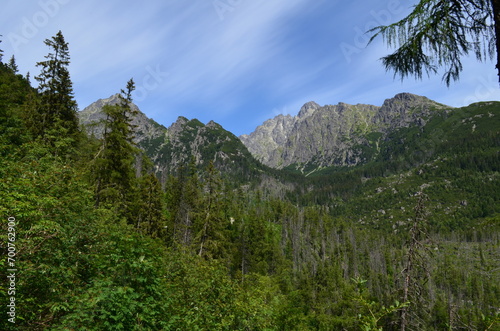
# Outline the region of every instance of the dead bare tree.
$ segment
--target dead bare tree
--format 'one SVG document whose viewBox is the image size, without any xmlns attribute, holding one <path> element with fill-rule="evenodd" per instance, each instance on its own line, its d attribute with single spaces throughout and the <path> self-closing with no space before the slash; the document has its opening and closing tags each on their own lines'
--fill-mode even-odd
<svg viewBox="0 0 500 331">
<path fill-rule="evenodd" d="M 423 193 L 419 191 L 416 195 L 418 199 L 415 208 L 415 215 L 409 233 L 409 238 L 407 244 L 407 250 L 404 268 L 401 273 L 403 286 L 402 302 L 409 302 L 409 304 L 401 309 L 400 322 L 400 330 L 403 331 L 410 329 L 421 330 L 423 326 L 421 320 L 427 310 L 428 303 L 425 303 L 424 287 L 430 278 L 430 274 L 428 264 L 431 252 L 425 245 L 430 239 L 426 230 L 426 220 L 425 201 L 429 198 Z"/>
</svg>

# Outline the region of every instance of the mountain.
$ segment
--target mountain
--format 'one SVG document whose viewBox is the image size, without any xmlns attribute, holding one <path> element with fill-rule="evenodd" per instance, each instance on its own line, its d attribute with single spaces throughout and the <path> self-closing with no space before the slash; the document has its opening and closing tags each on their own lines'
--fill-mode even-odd
<svg viewBox="0 0 500 331">
<path fill-rule="evenodd" d="M 241 183 L 248 181 L 259 174 L 257 169 L 261 169 L 263 166 L 253 158 L 247 149 L 237 137 L 212 120 L 205 125 L 196 119 L 189 120 L 181 116 L 167 129 L 165 141 L 156 146 L 151 146 L 146 149 L 148 153 L 157 166 L 162 167 L 161 171 L 165 173 L 171 173 L 181 166 L 186 166 L 193 160 L 196 165 L 200 168 L 208 166 L 211 161 L 215 166 L 224 176 Z"/>
<path fill-rule="evenodd" d="M 168 128 L 147 117 L 134 103 L 130 106 L 138 113 L 131 122 L 134 126 L 134 141 L 151 159 L 154 163 L 157 174 L 164 180 L 167 175 L 175 173 L 182 167 L 186 168 L 191 161 L 199 168 L 207 167 L 211 160 L 218 170 L 226 176 L 237 182 L 242 183 L 258 176 L 263 170 L 264 166 L 253 158 L 241 141 L 234 135 L 212 120 L 205 125 L 196 119 L 190 120 L 181 116 Z M 113 105 L 120 101 L 118 94 L 105 99 L 98 100 L 79 112 L 80 123 L 86 128 L 87 132 L 97 138 L 101 138 L 103 133 L 103 126 L 101 122 L 104 117 L 102 110 L 103 106 L 108 104 Z"/>
<path fill-rule="evenodd" d="M 376 227 L 396 230 L 405 224 L 413 211 L 410 207 L 414 206 L 416 192 L 422 192 L 427 195 L 426 208 L 433 227 L 444 229 L 465 229 L 475 222 L 498 214 L 500 195 L 500 102 L 482 102 L 434 115 L 422 126 L 416 125 L 402 128 L 391 133 L 379 144 L 379 153 L 366 163 L 358 166 L 341 168 L 333 167 L 323 169 L 308 177 L 308 190 L 302 197 L 304 202 L 314 199 L 316 203 L 330 206 L 345 218 L 350 218 L 363 226 L 370 225 Z"/>
<path fill-rule="evenodd" d="M 244 135 L 240 138 L 254 156 L 263 163 L 271 167 L 279 169 L 289 167 L 307 172 L 330 166 L 352 166 L 365 163 L 376 154 L 379 143 L 395 130 L 413 125 L 424 126 L 429 117 L 440 111 L 449 111 L 451 107 L 440 104 L 425 97 L 415 95 L 408 93 L 401 93 L 390 99 L 385 100 L 381 107 L 363 104 L 351 105 L 344 103 L 333 105 L 320 106 L 313 102 L 306 103 L 300 110 L 297 116 L 279 115 L 265 122 L 249 135 Z"/>
<path fill-rule="evenodd" d="M 100 99 L 83 109 L 79 114 L 80 123 L 83 124 L 88 134 L 93 135 L 97 138 L 102 138 L 104 127 L 101 122 L 104 120 L 105 116 L 102 111 L 103 105 L 114 105 L 120 103 L 119 94 L 116 94 L 104 99 Z M 132 103 L 131 106 L 132 110 L 137 112 L 137 116 L 134 117 L 131 124 L 136 127 L 134 142 L 142 147 L 150 145 L 154 141 L 160 139 L 160 140 L 166 135 L 166 128 L 153 120 L 148 118 L 144 113 L 142 113 L 136 105 Z"/>
<path fill-rule="evenodd" d="M 316 102 L 308 102 L 300 109 L 298 116 L 294 117 L 290 115 L 283 115 L 281 114 L 272 119 L 269 119 L 256 129 L 252 134 L 240 136 L 241 141 L 245 144 L 254 157 L 266 165 L 273 167 L 277 167 L 280 163 L 282 147 L 287 143 L 289 136 L 297 122 L 299 122 L 305 119 L 314 113 L 317 109 L 321 108 Z"/>
<path fill-rule="evenodd" d="M 464 159 L 484 159 L 481 153 L 488 149 L 489 161 L 499 157 L 492 152 L 495 142 L 490 138 L 499 132 L 493 125 L 500 117 L 498 103 L 454 109 L 420 96 L 403 93 L 384 101 L 383 106 L 338 104 L 334 106 L 321 106 L 313 102 L 306 103 L 300 110 L 297 116 L 281 115 L 267 121 L 248 136 L 237 137 L 212 120 L 205 125 L 196 119 L 179 118 L 167 128 L 150 119 L 140 111 L 134 120 L 137 144 L 154 162 L 157 174 L 164 180 L 182 168 L 186 169 L 191 162 L 199 169 L 206 168 L 211 161 L 225 178 L 237 188 L 248 185 L 275 196 L 288 198 L 300 204 L 307 204 L 311 201 L 327 204 L 339 197 L 346 201 L 354 201 L 352 209 L 359 204 L 358 196 L 364 201 L 368 195 L 372 197 L 373 183 L 389 176 L 408 176 L 407 171 L 420 171 L 421 165 L 443 163 L 444 155 L 450 155 L 447 162 L 459 162 L 454 155 L 462 155 Z M 103 116 L 101 110 L 104 104 L 117 102 L 116 96 L 94 102 L 80 113 L 81 122 L 98 137 L 103 132 L 98 122 Z M 417 177 L 407 181 L 420 183 L 411 190 L 418 190 L 420 185 L 429 184 Z M 465 153 L 460 148 L 476 143 Z M 472 127 L 465 128 L 464 123 L 475 123 Z M 441 169 L 450 167 L 442 164 Z"/>
</svg>

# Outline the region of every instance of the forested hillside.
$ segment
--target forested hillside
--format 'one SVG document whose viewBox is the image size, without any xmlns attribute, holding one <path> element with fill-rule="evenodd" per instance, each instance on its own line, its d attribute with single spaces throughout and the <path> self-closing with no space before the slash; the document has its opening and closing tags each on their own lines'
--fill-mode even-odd
<svg viewBox="0 0 500 331">
<path fill-rule="evenodd" d="M 20 75 L 14 58 L 0 66 L 0 212 L 2 219 L 0 272 L 2 276 L 0 299 L 3 307 L 0 330 L 452 330 L 500 330 L 500 102 L 487 102 L 429 116 L 424 125 L 404 127 L 383 138 L 372 134 L 362 147 L 367 162 L 354 166 L 321 168 L 307 177 L 293 168 L 278 171 L 258 164 L 238 140 L 217 124 L 179 118 L 180 135 L 149 150 L 134 143 L 135 128 L 132 122 L 138 111 L 132 105 L 133 80 L 124 83 L 115 103 L 102 106 L 101 135 L 89 135 L 79 122 L 69 71 L 69 49 L 61 32 L 45 42 L 49 49 L 46 59 L 38 63 L 41 72 L 32 83 L 27 76 Z M 157 177 L 160 165 L 174 158 L 177 166 Z M 195 139 L 203 140 L 202 149 L 193 149 Z M 189 159 L 180 159 L 178 148 L 183 148 Z M 235 164 L 245 170 L 240 173 L 229 171 Z M 232 157 L 217 158 L 221 151 Z"/>
</svg>

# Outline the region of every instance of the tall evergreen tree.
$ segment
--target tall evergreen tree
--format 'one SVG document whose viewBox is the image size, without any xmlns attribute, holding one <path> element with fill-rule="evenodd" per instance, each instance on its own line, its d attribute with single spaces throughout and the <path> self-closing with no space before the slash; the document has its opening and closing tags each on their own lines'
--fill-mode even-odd
<svg viewBox="0 0 500 331">
<path fill-rule="evenodd" d="M 142 155 L 141 164 L 141 176 L 138 180 L 138 187 L 135 207 L 136 221 L 135 225 L 137 230 L 154 238 L 159 237 L 165 239 L 166 235 L 166 220 L 162 187 L 158 179 L 153 170 L 153 165 L 151 161 L 146 155 Z"/>
<path fill-rule="evenodd" d="M 31 132 L 36 138 L 40 138 L 54 147 L 60 148 L 67 145 L 74 146 L 78 139 L 80 133 L 77 112 L 77 105 L 73 95 L 73 89 L 68 68 L 70 62 L 70 58 L 68 44 L 65 40 L 63 35 L 60 30 L 54 37 L 45 40 L 45 44 L 52 50 L 46 57 L 46 61 L 38 62 L 37 66 L 41 67 L 41 73 L 35 78 L 39 84 L 38 89 L 39 97 L 30 105 L 27 116 L 27 123 Z"/>
<path fill-rule="evenodd" d="M 409 15 L 401 20 L 390 25 L 376 27 L 368 32 L 375 32 L 371 40 L 380 35 L 385 39 L 388 45 L 397 47 L 395 52 L 382 58 L 383 63 L 387 70 L 391 69 L 403 79 L 410 75 L 422 78 L 423 73 L 436 73 L 439 67 L 444 67 L 445 71 L 443 79 L 448 86 L 451 80 L 458 80 L 462 67 L 461 58 L 472 52 L 480 62 L 487 58 L 493 58 L 496 50 L 497 58 L 496 68 L 500 79 L 500 0 L 420 0 Z"/>
<path fill-rule="evenodd" d="M 173 246 L 185 250 L 190 246 L 193 240 L 193 226 L 194 220 L 198 218 L 202 204 L 201 190 L 194 156 L 192 158 L 187 168 L 181 165 L 177 170 L 177 177 L 172 176 L 169 180 L 167 187 L 167 206 L 170 216 L 169 226 L 171 235 L 171 242 Z"/>
<path fill-rule="evenodd" d="M 3 54 L 3 50 L 1 48 L 0 50 L 0 63 L 2 63 Z M 0 44 L 2 41 L 3 40 L 0 40 Z M 1 34 L 0 37 L 2 36 Z"/>
<path fill-rule="evenodd" d="M 17 63 L 16 62 L 15 57 L 13 54 L 9 61 L 8 67 L 16 74 L 17 74 L 19 70 L 18 69 Z"/>
<path fill-rule="evenodd" d="M 21 112 L 22 106 L 27 100 L 27 96 L 31 94 L 32 90 L 28 82 L 20 75 L 15 75 L 9 67 L 2 63 L 0 66 L 0 158 L 8 155 L 13 156 L 13 150 L 26 141 L 30 139 L 21 117 Z"/>
<path fill-rule="evenodd" d="M 212 161 L 210 161 L 207 170 L 207 178 L 204 192 L 205 197 L 203 205 L 204 207 L 195 225 L 196 231 L 195 243 L 197 252 L 200 257 L 219 258 L 226 256 L 225 247 L 227 241 L 226 228 L 227 224 L 224 223 L 224 213 L 222 199 L 222 181 Z"/>
<path fill-rule="evenodd" d="M 132 206 L 132 198 L 134 194 L 136 179 L 134 164 L 138 151 L 133 141 L 133 127 L 131 123 L 136 113 L 131 107 L 132 98 L 131 95 L 135 88 L 132 78 L 127 84 L 126 91 L 122 90 L 119 96 L 120 100 L 118 104 L 104 106 L 103 111 L 106 116 L 104 123 L 104 135 L 101 147 L 95 159 L 93 166 L 93 171 L 95 182 L 95 203 L 97 208 L 104 204 L 109 204 L 118 208 L 119 213 L 131 221 L 129 213 Z"/>
</svg>

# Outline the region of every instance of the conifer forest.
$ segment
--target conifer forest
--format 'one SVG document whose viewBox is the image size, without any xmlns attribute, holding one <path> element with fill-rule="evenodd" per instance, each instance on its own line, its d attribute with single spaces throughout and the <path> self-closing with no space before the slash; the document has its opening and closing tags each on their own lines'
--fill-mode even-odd
<svg viewBox="0 0 500 331">
<path fill-rule="evenodd" d="M 356 165 L 321 167 L 305 174 L 296 167 L 270 168 L 256 161 L 241 142 L 221 127 L 213 125 L 206 135 L 208 141 L 196 156 L 186 148 L 182 162 L 168 163 L 176 152 L 166 141 L 134 142 L 138 131 L 132 121 L 138 112 L 133 106 L 134 79 L 122 83 L 117 103 L 102 106 L 101 134 L 94 135 L 80 122 L 69 70 L 70 52 L 62 32 L 46 40 L 47 56 L 37 63 L 40 73 L 34 77 L 21 74 L 14 58 L 0 52 L 0 210 L 1 220 L 0 299 L 2 307 L 0 330 L 442 330 L 500 330 L 500 102 L 482 102 L 446 111 L 435 109 L 422 126 L 406 126 L 383 137 L 374 131 L 367 137 L 372 143 L 356 147 L 368 156 Z M 179 135 L 178 144 L 193 145 L 192 135 Z M 204 125 L 193 119 L 183 126 L 196 131 Z M 153 154 L 163 145 L 163 154 Z"/>
</svg>

